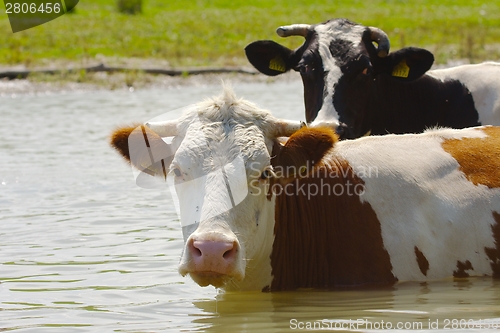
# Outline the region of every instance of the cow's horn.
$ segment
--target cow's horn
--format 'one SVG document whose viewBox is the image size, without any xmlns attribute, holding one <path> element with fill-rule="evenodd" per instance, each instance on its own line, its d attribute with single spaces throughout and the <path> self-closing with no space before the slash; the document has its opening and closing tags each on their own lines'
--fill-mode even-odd
<svg viewBox="0 0 500 333">
<path fill-rule="evenodd" d="M 176 136 L 178 133 L 177 127 L 178 121 L 176 120 L 170 120 L 170 121 L 148 122 L 145 125 L 160 136 L 163 137 L 167 137 Z"/>
<path fill-rule="evenodd" d="M 375 27 L 369 27 L 369 28 L 371 32 L 371 40 L 377 43 L 378 44 L 377 53 L 379 57 L 383 58 L 387 56 L 389 52 L 390 46 L 389 38 L 388 37 L 386 33 L 380 29 Z"/>
<path fill-rule="evenodd" d="M 276 32 L 280 37 L 297 36 L 301 36 L 306 37 L 308 33 L 310 26 L 311 25 L 305 24 L 291 24 L 293 25 L 283 26 L 279 27 L 276 31 Z"/>
<path fill-rule="evenodd" d="M 302 122 L 303 121 L 282 120 L 278 120 L 275 124 L 274 136 L 277 137 L 288 137 L 290 136 L 300 129 L 306 126 L 306 123 Z"/>
</svg>

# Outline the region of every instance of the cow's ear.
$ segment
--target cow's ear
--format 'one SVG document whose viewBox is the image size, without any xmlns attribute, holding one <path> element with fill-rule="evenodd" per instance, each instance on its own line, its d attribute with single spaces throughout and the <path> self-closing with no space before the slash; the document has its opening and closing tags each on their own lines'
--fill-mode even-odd
<svg viewBox="0 0 500 333">
<path fill-rule="evenodd" d="M 174 156 L 174 152 L 169 144 L 165 143 L 161 137 L 144 125 L 139 125 L 135 126 L 128 126 L 119 128 L 112 133 L 110 140 L 110 144 L 131 164 L 139 170 L 153 176 L 157 176 L 166 177 L 168 168 Z"/>
<path fill-rule="evenodd" d="M 256 41 L 246 46 L 245 51 L 248 60 L 257 70 L 266 75 L 270 76 L 274 76 L 285 73 L 296 66 L 296 61 L 293 60 L 294 51 L 287 48 L 273 41 L 267 40 L 263 40 L 261 41 Z"/>
<path fill-rule="evenodd" d="M 314 167 L 321 163 L 325 155 L 334 145 L 338 141 L 338 137 L 332 129 L 328 128 L 310 128 L 304 127 L 292 135 L 283 146 L 276 142 L 271 162 L 278 178 L 281 183 L 287 183 L 295 179 L 309 176 L 313 171 Z"/>
<path fill-rule="evenodd" d="M 405 48 L 389 54 L 382 62 L 383 66 L 383 71 L 396 79 L 406 81 L 412 81 L 418 79 L 430 69 L 434 61 L 434 55 L 429 51 L 424 49 L 409 47 L 410 48 Z"/>
</svg>

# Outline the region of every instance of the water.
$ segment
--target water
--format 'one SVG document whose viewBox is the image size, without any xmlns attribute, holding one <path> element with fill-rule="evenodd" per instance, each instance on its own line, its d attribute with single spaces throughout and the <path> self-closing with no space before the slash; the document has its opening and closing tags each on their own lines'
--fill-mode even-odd
<svg viewBox="0 0 500 333">
<path fill-rule="evenodd" d="M 183 332 L 194 331 L 219 332 L 275 332 L 298 331 L 306 327 L 341 328 L 345 331 L 382 331 L 399 323 L 426 331 L 439 327 L 443 332 L 455 328 L 474 328 L 484 333 L 493 318 L 500 325 L 500 282 L 487 278 L 442 281 L 424 284 L 408 283 L 381 290 L 303 291 L 280 293 L 221 293 L 212 287 L 201 288 L 189 279 L 178 276 L 177 267 L 183 243 L 181 229 L 167 191 L 147 190 L 135 186 L 131 171 L 107 143 L 108 135 L 118 125 L 146 121 L 167 111 L 176 109 L 220 92 L 220 85 L 208 85 L 157 90 L 80 92 L 0 96 L 0 331 L 29 332 Z M 235 91 L 282 118 L 303 119 L 302 84 L 298 81 L 287 82 L 235 84 Z"/>
</svg>

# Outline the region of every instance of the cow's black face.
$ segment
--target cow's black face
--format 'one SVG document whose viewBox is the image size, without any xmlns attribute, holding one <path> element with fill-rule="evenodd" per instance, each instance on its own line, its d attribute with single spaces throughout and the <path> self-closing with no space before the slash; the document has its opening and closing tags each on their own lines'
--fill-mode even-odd
<svg viewBox="0 0 500 333">
<path fill-rule="evenodd" d="M 277 31 L 280 36 L 285 37 L 299 35 L 305 38 L 305 43 L 294 51 L 272 41 L 257 41 L 248 45 L 245 50 L 248 59 L 259 71 L 267 75 L 278 75 L 293 69 L 300 72 L 303 82 L 306 119 L 308 123 L 338 123 L 337 131 L 341 138 L 355 138 L 363 135 L 370 131 L 370 117 L 374 116 L 370 111 L 370 100 L 376 92 L 374 87 L 380 74 L 395 80 L 411 81 L 417 79 L 429 69 L 433 61 L 433 55 L 424 49 L 408 48 L 389 54 L 389 41 L 387 35 L 378 28 L 366 27 L 344 19 L 336 19 L 315 25 L 293 25 L 280 27 Z"/>
<path fill-rule="evenodd" d="M 304 86 L 304 97 L 306 112 L 306 121 L 309 123 L 316 119 L 320 110 L 327 115 L 328 120 L 341 118 L 333 104 L 333 94 L 342 76 L 346 73 L 352 76 L 357 72 L 362 73 L 364 69 L 359 67 L 361 52 L 366 59 L 368 55 L 362 41 L 363 34 L 367 28 L 345 19 L 335 19 L 320 24 L 308 26 L 306 31 L 299 31 L 305 38 L 304 44 L 295 50 L 285 51 L 284 47 L 272 41 L 257 41 L 247 46 L 245 50 L 249 61 L 261 72 L 267 75 L 278 75 L 292 69 L 300 72 Z M 294 27 L 293 26 L 279 28 L 286 32 Z"/>
</svg>

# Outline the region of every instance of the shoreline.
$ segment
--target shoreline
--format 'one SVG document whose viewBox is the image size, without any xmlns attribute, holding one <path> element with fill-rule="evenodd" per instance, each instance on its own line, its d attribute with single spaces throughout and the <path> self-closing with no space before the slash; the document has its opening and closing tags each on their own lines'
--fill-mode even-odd
<svg viewBox="0 0 500 333">
<path fill-rule="evenodd" d="M 218 85 L 222 81 L 232 82 L 234 84 L 251 82 L 252 83 L 268 83 L 300 80 L 300 75 L 294 72 L 286 73 L 276 77 L 269 77 L 262 74 L 226 73 L 171 76 L 158 74 L 148 74 L 137 71 L 109 73 L 105 72 L 85 73 L 37 74 L 31 75 L 24 79 L 0 79 L 0 97 L 7 97 L 14 94 L 52 94 L 74 92 L 100 91 L 104 90 L 113 91 L 133 91 L 149 89 L 167 89 L 191 86 Z"/>
<path fill-rule="evenodd" d="M 52 94 L 74 92 L 100 91 L 104 90 L 113 91 L 122 91 L 127 90 L 132 91 L 148 89 L 168 89 L 189 86 L 218 85 L 221 81 L 227 81 L 235 84 L 242 83 L 268 83 L 301 80 L 300 75 L 292 71 L 273 77 L 266 76 L 257 72 L 252 67 L 214 68 L 173 69 L 168 66 L 164 67 L 158 66 L 154 69 L 142 66 L 117 68 L 103 67 L 107 70 L 99 71 L 87 71 L 83 68 L 74 67 L 70 68 L 63 66 L 58 68 L 51 66 L 47 69 L 35 70 L 24 78 L 16 79 L 0 78 L 0 97 L 7 97 L 14 94 Z M 435 65 L 432 69 L 452 67 L 468 63 L 466 60 L 451 60 L 445 65 Z M 26 68 L 21 66 L 6 67 L 0 66 L 0 70 L 5 73 L 26 70 Z M 165 71 L 159 74 L 153 74 L 155 71 Z M 171 75 L 166 73 L 171 71 L 177 74 Z M 143 61 L 142 65 L 148 63 Z"/>
</svg>

